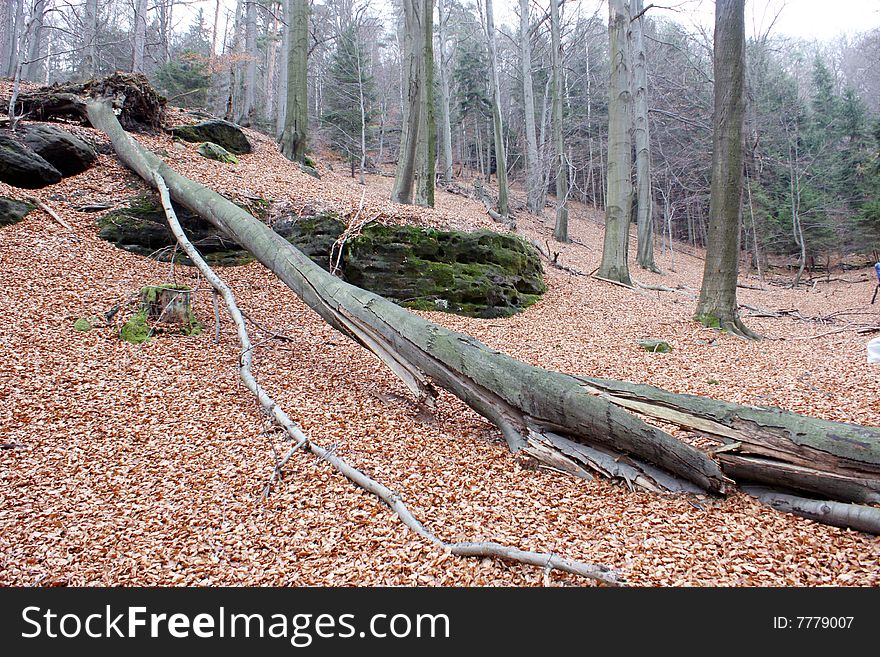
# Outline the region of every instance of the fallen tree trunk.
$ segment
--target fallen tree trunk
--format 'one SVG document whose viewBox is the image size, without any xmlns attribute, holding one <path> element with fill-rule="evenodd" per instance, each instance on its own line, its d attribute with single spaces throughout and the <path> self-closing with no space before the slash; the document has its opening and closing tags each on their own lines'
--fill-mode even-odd
<svg viewBox="0 0 880 657">
<path fill-rule="evenodd" d="M 455 555 L 469 557 L 489 557 L 541 567 L 548 571 L 556 569 L 599 581 L 611 586 L 624 585 L 621 576 L 610 568 L 563 558 L 552 554 L 521 550 L 493 542 L 446 542 L 427 529 L 412 513 L 398 494 L 354 467 L 333 452 L 315 443 L 301 429 L 258 383 L 252 372 L 253 348 L 246 328 L 244 315 L 239 309 L 230 288 L 220 279 L 185 235 L 173 208 L 165 181 L 158 173 L 154 173 L 153 181 L 160 193 L 164 211 L 173 234 L 181 247 L 213 288 L 215 303 L 218 293 L 222 296 L 237 332 L 242 349 L 239 359 L 239 373 L 246 386 L 257 399 L 263 409 L 295 444 L 288 456 L 298 449 L 306 449 L 318 458 L 327 462 L 360 488 L 374 494 L 391 508 L 405 525 L 424 538 Z"/>
<path fill-rule="evenodd" d="M 765 504 L 781 512 L 789 513 L 825 524 L 862 531 L 867 533 L 880 534 L 880 509 L 872 507 L 825 500 L 817 500 L 800 497 L 761 487 L 743 486 L 744 492 L 755 497 Z"/>
<path fill-rule="evenodd" d="M 735 439 L 720 431 L 725 422 L 714 405 L 693 404 L 673 418 L 667 414 L 645 412 L 664 405 L 626 398 L 629 384 L 570 376 L 530 366 L 491 349 L 472 338 L 437 326 L 374 294 L 350 285 L 324 271 L 265 225 L 218 194 L 178 174 L 126 135 L 108 107 L 96 100 L 87 104 L 91 124 L 107 133 L 122 161 L 151 183 L 154 171 L 164 178 L 175 200 L 210 221 L 249 251 L 331 325 L 369 349 L 389 366 L 424 403 L 432 404 L 437 393 L 432 384 L 446 388 L 499 427 L 512 450 L 521 451 L 556 468 L 586 477 L 591 470 L 622 479 L 628 484 L 651 490 L 694 490 L 694 486 L 723 495 L 733 484 L 722 464 L 734 458 L 741 444 L 758 444 L 740 439 L 761 423 L 750 416 L 755 409 L 729 404 L 727 410 L 735 417 L 742 411 L 744 423 L 723 430 L 736 433 Z M 858 440 L 867 443 L 866 454 L 880 451 L 880 430 L 830 423 L 791 414 L 798 424 L 795 434 L 809 436 L 808 440 L 782 441 L 765 437 L 771 446 L 759 453 L 766 468 L 781 457 L 804 461 L 811 453 L 825 451 L 821 436 L 830 437 L 834 430 L 858 431 Z M 823 458 L 819 466 L 849 469 L 841 475 L 856 480 L 837 487 L 842 499 L 869 498 L 878 488 L 878 474 L 870 469 L 873 457 L 841 451 Z M 727 450 L 716 457 L 677 439 L 631 414 L 631 410 L 721 438 Z M 804 478 L 827 479 L 822 468 L 815 468 Z M 789 470 L 788 480 L 798 477 Z M 622 462 L 633 469 L 617 467 Z"/>
</svg>

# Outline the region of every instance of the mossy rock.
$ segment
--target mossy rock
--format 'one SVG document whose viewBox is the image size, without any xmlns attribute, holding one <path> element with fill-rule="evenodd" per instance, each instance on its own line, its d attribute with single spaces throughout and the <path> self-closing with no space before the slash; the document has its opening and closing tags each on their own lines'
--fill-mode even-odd
<svg viewBox="0 0 880 657">
<path fill-rule="evenodd" d="M 535 249 L 516 236 L 484 230 L 472 233 L 426 229 L 410 226 L 368 226 L 360 236 L 346 243 L 343 271 L 348 282 L 417 309 L 444 310 L 460 314 L 485 318 L 511 315 L 535 302 L 546 289 L 540 259 Z"/>
<path fill-rule="evenodd" d="M 221 146 L 211 142 L 204 142 L 197 147 L 197 152 L 205 158 L 228 164 L 238 164 L 238 158 Z"/>
<path fill-rule="evenodd" d="M 211 142 L 220 146 L 231 153 L 238 155 L 252 152 L 252 146 L 240 127 L 232 123 L 217 119 L 213 119 L 193 125 L 173 127 L 171 131 L 174 136 L 189 142 Z"/>
<path fill-rule="evenodd" d="M 305 217 L 290 217 L 280 220 L 272 226 L 275 231 L 326 270 L 330 270 L 329 257 L 333 245 L 345 229 L 345 225 L 334 213 L 323 213 L 318 215 Z"/>
<path fill-rule="evenodd" d="M 153 256 L 162 261 L 169 261 L 175 251 L 176 240 L 168 227 L 166 216 L 157 197 L 149 195 L 132 198 L 128 206 L 105 214 L 97 220 L 99 236 L 121 248 L 140 255 Z M 245 264 L 253 258 L 235 242 L 224 235 L 216 228 L 196 215 L 181 207 L 175 206 L 177 217 L 191 241 L 196 245 L 210 264 L 223 266 Z M 191 261 L 178 249 L 174 259 L 182 264 L 191 265 Z"/>
<path fill-rule="evenodd" d="M 673 349 L 671 345 L 666 341 L 654 339 L 639 340 L 639 346 L 646 351 L 653 353 L 670 353 Z"/>
<path fill-rule="evenodd" d="M 20 221 L 31 211 L 36 207 L 29 203 L 19 201 L 5 197 L 0 197 L 0 227 L 11 225 Z"/>
</svg>

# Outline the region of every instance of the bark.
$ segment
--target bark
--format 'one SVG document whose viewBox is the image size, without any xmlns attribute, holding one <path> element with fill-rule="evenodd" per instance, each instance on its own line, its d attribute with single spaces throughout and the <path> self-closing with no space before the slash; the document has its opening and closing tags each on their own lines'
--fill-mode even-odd
<svg viewBox="0 0 880 657">
<path fill-rule="evenodd" d="M 454 178 L 453 169 L 450 108 L 449 68 L 451 64 L 451 57 L 447 55 L 448 27 L 449 16 L 446 10 L 445 0 L 438 0 L 438 6 L 439 50 L 438 54 L 440 79 L 441 140 L 443 169 L 441 175 L 442 182 L 447 185 L 451 184 Z"/>
<path fill-rule="evenodd" d="M 436 126 L 434 110 L 434 66 L 433 43 L 433 0 L 422 0 L 421 13 L 421 21 L 418 45 L 422 51 L 420 59 L 421 68 L 420 73 L 421 80 L 419 102 L 421 106 L 418 141 L 415 204 L 434 208 L 435 200 L 436 145 Z"/>
<path fill-rule="evenodd" d="M 745 97 L 745 53 L 744 0 L 717 0 L 715 13 L 713 145 L 711 179 L 710 213 L 702 287 L 694 318 L 705 325 L 720 328 L 740 337 L 757 338 L 740 320 L 737 309 L 736 288 L 738 275 L 742 185 L 742 137 Z"/>
<path fill-rule="evenodd" d="M 501 110 L 500 87 L 496 49 L 496 43 L 492 0 L 486 0 L 486 30 L 490 69 L 490 92 L 492 100 L 493 129 L 498 190 L 498 213 L 505 217 L 509 214 L 507 167 L 504 138 L 504 131 Z"/>
<path fill-rule="evenodd" d="M 632 286 L 628 263 L 629 226 L 632 206 L 632 184 L 631 175 L 632 161 L 630 132 L 632 109 L 628 48 L 629 4 L 628 0 L 609 0 L 609 50 L 611 61 L 609 88 L 609 115 L 608 138 L 606 218 L 602 261 L 597 274 L 601 277 Z"/>
<path fill-rule="evenodd" d="M 156 172 L 166 180 L 174 200 L 202 216 L 252 253 L 330 324 L 374 353 L 427 405 L 436 397 L 435 384 L 447 389 L 498 426 L 511 447 L 562 470 L 586 477 L 588 470 L 610 473 L 631 485 L 653 490 L 689 488 L 682 479 L 712 492 L 725 493 L 732 483 L 712 456 L 669 435 L 631 414 L 652 415 L 646 410 L 676 405 L 687 410 L 674 417 L 660 416 L 663 420 L 736 441 L 719 448 L 717 456 L 734 455 L 752 434 L 759 433 L 758 448 L 739 458 L 764 458 L 767 463 L 783 458 L 810 460 L 823 451 L 821 466 L 860 472 L 876 492 L 880 460 L 880 429 L 824 422 L 768 409 L 757 409 L 657 391 L 662 400 L 635 408 L 627 397 L 633 384 L 578 378 L 538 368 L 507 357 L 469 337 L 437 326 L 374 294 L 352 286 L 324 271 L 270 228 L 218 194 L 183 177 L 126 135 L 108 106 L 93 100 L 88 107 L 92 124 L 107 133 L 122 161 L 149 181 Z M 762 413 L 778 416 L 776 422 L 762 421 Z M 767 458 L 758 449 L 770 450 L 774 458 Z M 640 395 L 650 386 L 635 386 Z M 786 416 L 785 424 L 778 421 L 779 413 Z M 723 432 L 737 431 L 732 438 Z M 817 465 L 812 471 L 825 474 Z"/>
<path fill-rule="evenodd" d="M 631 22 L 633 70 L 633 136 L 635 151 L 636 208 L 638 243 L 637 261 L 640 267 L 658 273 L 659 269 L 654 261 L 653 246 L 653 201 L 651 192 L 650 153 L 650 144 L 647 91 L 648 81 L 646 56 L 643 32 L 644 13 L 643 0 L 632 0 L 631 10 L 637 18 Z"/>
<path fill-rule="evenodd" d="M 20 36 L 24 28 L 25 20 L 23 6 L 23 0 L 13 0 L 14 7 L 9 6 L 10 29 L 8 50 L 9 56 L 5 70 L 6 77 L 15 78 L 19 64 L 20 56 L 19 46 Z"/>
<path fill-rule="evenodd" d="M 530 213 L 537 215 L 542 214 L 543 208 L 541 191 L 542 177 L 541 163 L 538 152 L 532 72 L 529 15 L 529 0 L 520 0 L 520 47 L 523 84 L 523 105 L 526 141 L 526 174 L 527 206 Z"/>
<path fill-rule="evenodd" d="M 551 45 L 552 91 L 552 127 L 556 164 L 555 172 L 556 176 L 556 219 L 554 231 L 554 238 L 560 242 L 568 242 L 568 207 L 567 203 L 569 191 L 568 178 L 568 168 L 563 137 L 562 97 L 563 93 L 561 71 L 561 40 L 560 31 L 559 0 L 551 0 L 550 4 L 551 22 Z"/>
<path fill-rule="evenodd" d="M 287 96 L 285 112 L 285 126 L 281 140 L 281 151 L 288 159 L 298 162 L 304 162 L 307 142 L 308 114 L 308 46 L 309 4 L 308 0 L 287 0 L 290 5 L 287 29 L 290 33 L 288 47 L 287 72 Z"/>
</svg>

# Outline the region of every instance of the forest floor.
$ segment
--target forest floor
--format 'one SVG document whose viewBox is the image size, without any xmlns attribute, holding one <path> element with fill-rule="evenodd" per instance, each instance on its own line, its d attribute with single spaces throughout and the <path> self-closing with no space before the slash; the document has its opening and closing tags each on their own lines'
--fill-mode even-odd
<svg viewBox="0 0 880 657">
<path fill-rule="evenodd" d="M 214 344 L 211 293 L 192 269 L 133 255 L 97 238 L 95 215 L 75 210 L 86 202 L 120 205 L 147 187 L 119 164 L 103 135 L 84 128 L 70 128 L 99 146 L 102 153 L 94 169 L 35 193 L 73 226 L 73 235 L 38 209 L 0 235 L 0 585 L 543 585 L 542 570 L 490 560 L 452 557 L 409 532 L 377 499 L 356 489 L 327 464 L 301 452 L 293 456 L 268 499 L 262 494 L 277 459 L 286 449 L 238 378 L 236 334 L 224 313 L 219 344 Z M 441 393 L 436 414 L 425 416 L 400 382 L 370 354 L 332 330 L 260 264 L 219 270 L 250 318 L 258 380 L 313 438 L 401 494 L 416 515 L 444 540 L 491 540 L 614 567 L 635 585 L 880 585 L 880 539 L 779 513 L 740 493 L 725 499 L 663 496 L 631 491 L 603 480 L 584 481 L 541 468 L 509 452 L 498 430 L 448 393 Z M 739 290 L 740 302 L 756 308 L 794 310 L 802 317 L 744 317 L 766 340 L 750 343 L 703 328 L 691 320 L 703 265 L 699 249 L 676 250 L 675 270 L 657 244 L 662 277 L 633 268 L 639 282 L 683 288 L 678 292 L 631 290 L 547 267 L 548 292 L 540 302 L 510 319 L 481 320 L 440 313 L 421 314 L 531 364 L 571 373 L 622 379 L 747 404 L 777 406 L 817 417 L 880 427 L 880 366 L 866 364 L 867 335 L 855 332 L 854 324 L 880 326 L 880 304 L 872 306 L 873 272 L 856 270 L 792 290 L 773 285 Z M 257 151 L 230 166 L 199 158 L 193 144 L 174 144 L 168 137 L 137 137 L 179 171 L 239 201 L 260 197 L 296 209 L 332 208 L 352 217 L 469 229 L 495 228 L 479 202 L 439 190 L 435 211 L 388 203 L 392 178 L 371 175 L 366 186 L 324 167 L 322 181 L 305 175 L 279 155 L 271 141 L 253 133 Z M 207 330 L 196 336 L 161 334 L 139 347 L 122 341 L 112 325 L 78 333 L 74 320 L 104 313 L 146 285 L 174 281 L 195 286 L 194 308 Z M 601 215 L 574 202 L 570 225 L 575 244 L 552 243 L 552 208 L 541 219 L 517 211 L 519 231 L 561 252 L 559 261 L 588 274 L 601 259 Z M 670 354 L 648 354 L 637 345 L 641 338 L 663 338 L 675 348 Z M 582 579 L 553 573 L 555 585 L 584 584 Z M 0 195 L 21 196 L 22 191 L 0 185 Z M 265 330 L 291 338 L 276 341 Z"/>
</svg>

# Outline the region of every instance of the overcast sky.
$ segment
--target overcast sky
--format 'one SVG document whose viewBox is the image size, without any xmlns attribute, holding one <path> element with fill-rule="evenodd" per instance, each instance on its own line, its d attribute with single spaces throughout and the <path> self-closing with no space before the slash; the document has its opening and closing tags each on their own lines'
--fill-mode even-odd
<svg viewBox="0 0 880 657">
<path fill-rule="evenodd" d="M 841 34 L 855 34 L 880 27 L 880 0 L 746 0 L 747 36 L 763 33 L 773 24 L 772 34 L 781 34 L 808 39 L 829 40 Z M 698 23 L 710 28 L 713 23 L 714 0 L 644 0 L 645 5 L 655 4 L 659 7 L 649 10 L 653 15 L 667 17 L 686 24 Z M 198 6 L 203 7 L 209 26 L 213 21 L 215 0 L 204 0 L 195 4 L 178 8 L 181 24 L 187 24 Z M 496 23 L 514 21 L 518 0 L 494 0 Z M 597 0 L 581 0 L 582 11 L 592 14 L 601 3 Z M 389 4 L 384 0 L 371 0 L 371 4 L 378 9 Z M 221 4 L 234 10 L 235 0 L 221 0 Z M 548 0 L 533 0 L 537 5 L 548 6 Z M 222 35 L 224 21 L 221 17 L 220 31 Z M 603 6 L 600 13 L 605 14 L 608 10 Z"/>
</svg>

